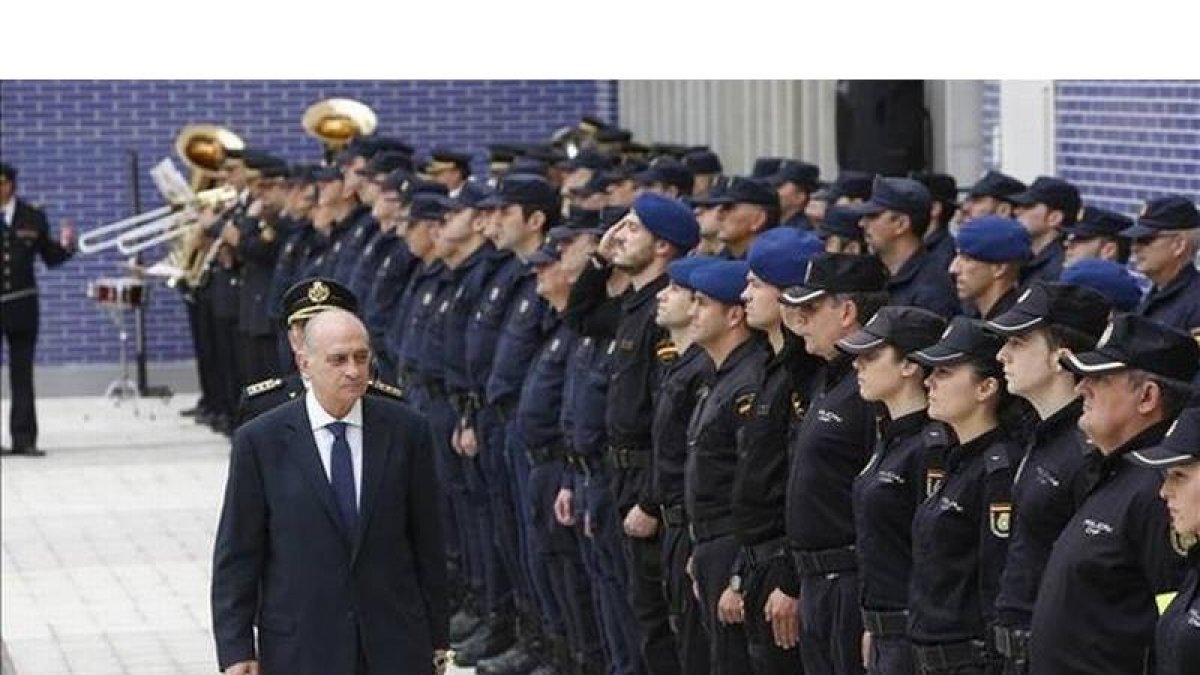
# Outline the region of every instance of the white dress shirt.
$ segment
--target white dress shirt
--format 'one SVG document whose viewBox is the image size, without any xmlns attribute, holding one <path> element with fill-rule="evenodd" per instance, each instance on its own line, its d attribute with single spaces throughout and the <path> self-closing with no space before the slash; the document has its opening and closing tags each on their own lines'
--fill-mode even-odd
<svg viewBox="0 0 1200 675">
<path fill-rule="evenodd" d="M 339 420 L 325 411 L 310 388 L 306 393 L 305 402 L 315 441 L 327 479 L 331 480 L 331 462 L 332 448 L 335 438 L 333 432 L 326 427 L 329 423 L 339 421 L 347 423 L 345 435 L 350 448 L 356 503 L 361 510 L 363 450 L 362 400 L 357 401 L 347 415 Z"/>
<path fill-rule="evenodd" d="M 13 227 L 13 219 L 15 216 L 16 200 L 14 196 L 6 203 L 0 206 L 0 210 L 3 214 L 4 220 L 8 227 Z"/>
</svg>

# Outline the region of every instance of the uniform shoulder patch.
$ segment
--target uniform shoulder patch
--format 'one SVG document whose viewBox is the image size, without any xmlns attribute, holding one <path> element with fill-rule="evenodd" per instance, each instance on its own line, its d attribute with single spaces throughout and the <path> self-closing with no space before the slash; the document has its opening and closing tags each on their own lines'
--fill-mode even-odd
<svg viewBox="0 0 1200 675">
<path fill-rule="evenodd" d="M 734 402 L 734 408 L 738 416 L 744 418 L 750 417 L 753 411 L 756 398 L 755 392 L 748 392 L 738 396 Z"/>
<path fill-rule="evenodd" d="M 1012 505 L 1008 502 L 1001 503 L 993 503 L 989 505 L 989 529 L 995 537 L 1008 539 L 1011 526 L 1011 517 Z"/>
<path fill-rule="evenodd" d="M 926 448 L 931 449 L 943 450 L 949 447 L 951 443 L 950 435 L 946 427 L 941 424 L 936 422 L 928 425 L 922 430 L 922 439 Z"/>
<path fill-rule="evenodd" d="M 678 349 L 671 339 L 666 338 L 656 343 L 656 353 L 658 360 L 664 363 L 669 363 L 675 361 L 679 355 Z"/>
<path fill-rule="evenodd" d="M 1007 470 L 1010 466 L 1010 459 L 1004 447 L 996 447 L 988 450 L 984 456 L 985 468 L 985 474 L 991 474 L 998 471 Z"/>
<path fill-rule="evenodd" d="M 249 385 L 245 389 L 245 395 L 248 397 L 254 397 L 277 389 L 283 386 L 284 382 L 281 378 L 271 378 Z"/>
<path fill-rule="evenodd" d="M 398 387 L 376 380 L 370 380 L 368 383 L 368 390 L 373 393 L 397 400 L 403 401 L 405 398 L 403 391 Z"/>
</svg>

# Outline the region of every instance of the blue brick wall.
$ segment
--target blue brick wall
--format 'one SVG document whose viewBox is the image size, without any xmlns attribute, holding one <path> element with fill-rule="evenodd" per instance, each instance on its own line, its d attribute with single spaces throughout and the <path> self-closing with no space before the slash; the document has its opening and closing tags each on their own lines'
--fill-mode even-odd
<svg viewBox="0 0 1200 675">
<path fill-rule="evenodd" d="M 1056 82 L 1056 161 L 1058 174 L 1079 186 L 1086 202 L 1125 212 L 1135 212 L 1143 200 L 1166 194 L 1183 194 L 1194 199 L 1200 198 L 1200 81 L 1061 81 Z"/>
<path fill-rule="evenodd" d="M 188 122 L 211 122 L 229 126 L 249 142 L 294 161 L 317 161 L 320 156 L 319 142 L 305 135 L 299 122 L 308 104 L 332 96 L 356 98 L 370 105 L 379 115 L 379 132 L 402 137 L 423 151 L 434 145 L 449 144 L 475 152 L 482 168 L 488 142 L 545 140 L 553 129 L 576 122 L 583 113 L 616 119 L 616 87 L 613 81 L 0 81 L 0 157 L 20 168 L 20 195 L 44 204 L 54 227 L 69 217 L 80 231 L 124 217 L 131 212 L 128 154 L 137 151 L 141 165 L 140 185 L 144 208 L 161 205 L 147 170 L 163 157 L 172 156 L 175 133 Z M 38 353 L 39 363 L 115 362 L 118 357 L 117 332 L 110 319 L 84 296 L 88 282 L 98 277 L 120 276 L 120 255 L 79 256 L 57 270 L 39 270 L 43 312 Z M 160 286 L 153 291 L 146 315 L 149 359 L 162 361 L 192 358 L 192 348 L 183 305 L 177 293 Z M 146 257 L 155 261 L 163 252 Z"/>
</svg>

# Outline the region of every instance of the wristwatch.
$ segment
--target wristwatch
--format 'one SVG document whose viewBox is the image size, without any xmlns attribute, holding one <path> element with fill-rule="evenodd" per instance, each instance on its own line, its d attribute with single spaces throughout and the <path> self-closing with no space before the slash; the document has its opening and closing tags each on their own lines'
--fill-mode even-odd
<svg viewBox="0 0 1200 675">
<path fill-rule="evenodd" d="M 449 666 L 453 663 L 455 654 L 453 650 L 447 649 L 434 650 L 433 663 L 435 675 L 442 675 L 447 672 Z"/>
</svg>

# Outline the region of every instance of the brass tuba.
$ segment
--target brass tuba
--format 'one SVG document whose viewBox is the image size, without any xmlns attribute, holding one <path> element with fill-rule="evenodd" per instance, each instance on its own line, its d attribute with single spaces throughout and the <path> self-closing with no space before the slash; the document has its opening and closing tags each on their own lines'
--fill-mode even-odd
<svg viewBox="0 0 1200 675">
<path fill-rule="evenodd" d="M 226 159 L 239 153 L 245 148 L 245 143 L 238 135 L 226 128 L 211 124 L 192 124 L 184 127 L 177 136 L 175 142 L 176 153 L 192 170 L 191 182 L 193 190 L 198 190 L 203 183 L 210 181 L 218 176 Z"/>
<path fill-rule="evenodd" d="M 331 161 L 334 154 L 357 137 L 372 134 L 377 125 L 377 116 L 371 108 L 358 101 L 342 98 L 331 98 L 314 103 L 306 110 L 302 119 L 302 125 L 307 133 L 321 141 L 325 150 L 325 158 L 327 162 Z"/>
</svg>

